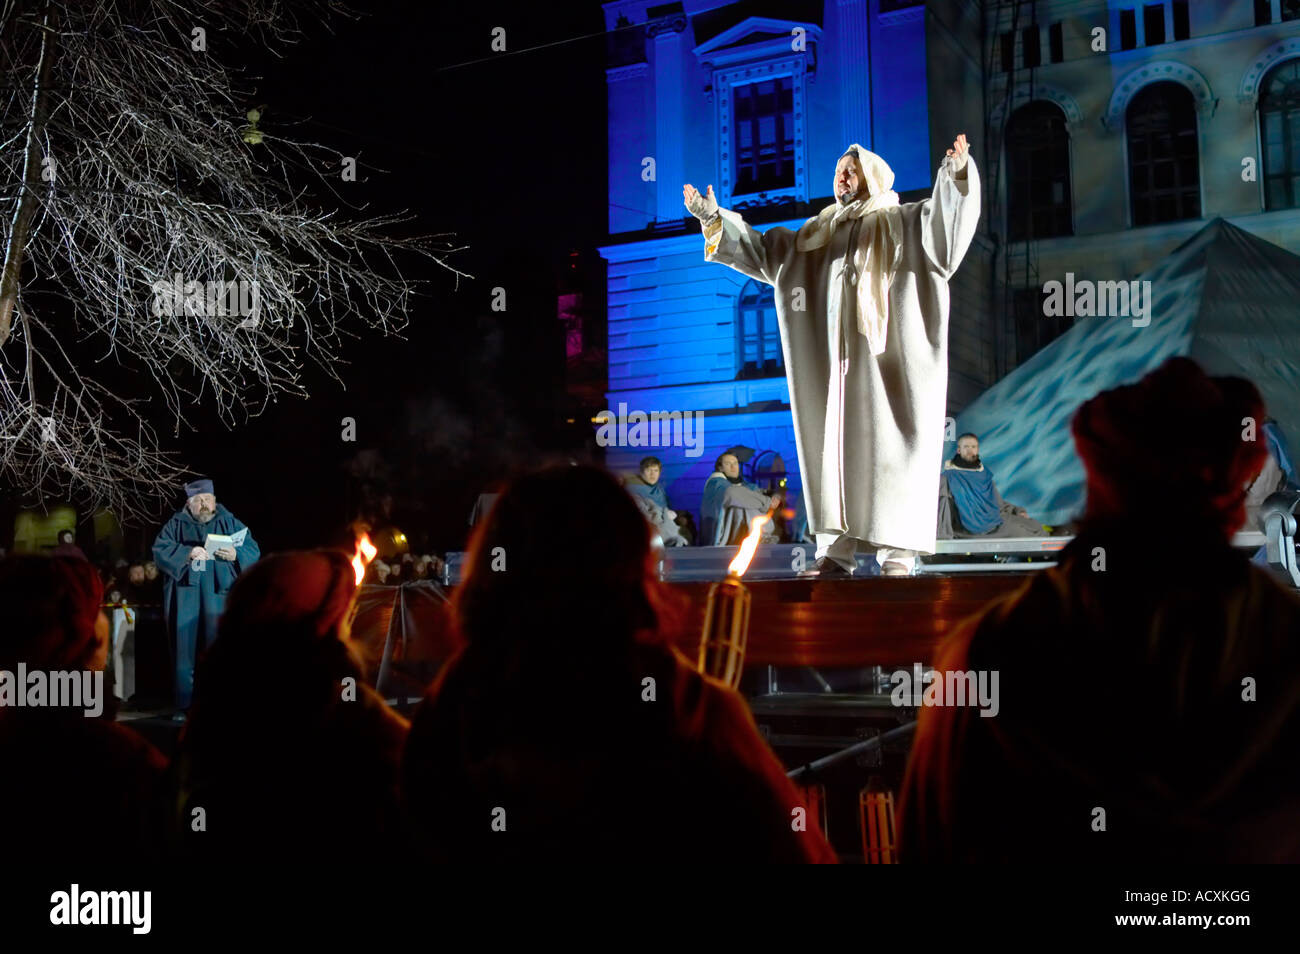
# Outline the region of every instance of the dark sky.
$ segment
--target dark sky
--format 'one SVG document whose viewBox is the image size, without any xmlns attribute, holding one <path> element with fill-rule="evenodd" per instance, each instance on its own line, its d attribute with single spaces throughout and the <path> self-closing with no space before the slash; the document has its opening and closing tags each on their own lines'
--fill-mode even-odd
<svg viewBox="0 0 1300 954">
<path fill-rule="evenodd" d="M 316 28 L 281 60 L 251 56 L 261 67 L 252 105 L 266 104 L 260 125 L 267 130 L 306 119 L 282 134 L 316 140 L 359 158 L 358 182 L 338 186 L 377 213 L 408 209 L 422 233 L 454 232 L 458 243 L 470 246 L 454 260 L 475 278 L 456 287 L 451 273 L 425 266 L 408 273 L 430 279 L 429 294 L 415 305 L 404 340 L 371 338 L 348 349 L 344 391 L 318 371 L 309 373 L 310 401 L 283 400 L 260 417 L 230 433 L 199 412 L 199 433 L 181 437 L 183 460 L 216 479 L 218 494 L 272 550 L 336 540 L 359 502 L 342 464 L 359 449 L 375 448 L 391 470 L 370 484 L 371 492 L 392 491 L 398 525 L 434 549 L 459 546 L 470 504 L 486 482 L 564 442 L 553 430 L 564 359 L 554 301 L 554 275 L 569 250 L 598 245 L 606 227 L 604 44 L 603 26 L 599 4 L 521 4 L 515 13 L 501 4 L 391 3 L 355 22 L 334 20 L 335 33 Z M 488 306 L 492 287 L 506 287 L 508 312 L 494 315 Z M 357 444 L 342 443 L 340 421 L 345 415 L 357 419 Z M 491 52 L 491 30 L 505 27 L 508 54 Z"/>
</svg>

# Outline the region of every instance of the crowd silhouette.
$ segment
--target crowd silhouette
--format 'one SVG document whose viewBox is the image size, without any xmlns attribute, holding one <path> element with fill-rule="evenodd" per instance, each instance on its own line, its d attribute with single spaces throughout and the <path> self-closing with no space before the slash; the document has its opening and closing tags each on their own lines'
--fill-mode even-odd
<svg viewBox="0 0 1300 954">
<path fill-rule="evenodd" d="M 815 826 L 793 824 L 805 802 L 755 724 L 743 697 L 695 668 L 672 644 L 687 617 L 684 599 L 658 581 L 649 525 L 616 478 L 595 467 L 562 465 L 527 474 L 508 485 L 472 534 L 464 574 L 449 606 L 457 648 L 408 722 L 367 684 L 348 629 L 358 590 L 349 554 L 325 550 L 272 554 L 248 568 L 232 589 L 216 640 L 198 664 L 193 708 L 170 761 L 106 709 L 91 719 L 75 708 L 0 706 L 0 759 L 20 785 L 0 785 L 0 806 L 18 850 L 58 851 L 65 857 L 199 861 L 305 860 L 834 862 L 837 856 Z M 1240 378 L 1210 378 L 1187 359 L 1174 359 L 1136 384 L 1103 393 L 1080 408 L 1072 427 L 1088 476 L 1088 508 L 1060 561 L 944 639 L 936 668 L 1001 672 L 1002 702 L 994 719 L 961 707 L 923 709 L 901 794 L 899 823 L 903 861 L 1145 860 L 1300 861 L 1300 769 L 1291 756 L 1300 726 L 1300 600 L 1228 544 L 1244 517 L 1244 491 L 1263 465 L 1264 446 L 1242 438 L 1242 418 L 1265 419 L 1259 392 Z M 103 582 L 89 563 L 72 557 L 16 556 L 0 561 L 1 671 L 102 671 L 108 654 Z M 1160 526 L 1162 552 L 1180 559 L 1154 558 L 1146 526 L 1153 507 L 1179 517 Z M 550 533 L 556 512 L 570 515 L 563 549 Z"/>
</svg>

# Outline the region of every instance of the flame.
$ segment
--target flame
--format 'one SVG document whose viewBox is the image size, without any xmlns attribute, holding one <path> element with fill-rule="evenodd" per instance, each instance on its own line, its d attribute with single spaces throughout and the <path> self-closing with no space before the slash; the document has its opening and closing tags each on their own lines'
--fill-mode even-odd
<svg viewBox="0 0 1300 954">
<path fill-rule="evenodd" d="M 377 549 L 371 542 L 367 533 L 363 533 L 357 541 L 355 554 L 351 561 L 355 576 L 356 585 L 360 585 L 364 576 L 366 567 L 375 557 L 377 553 Z"/>
<path fill-rule="evenodd" d="M 750 564 L 755 553 L 761 534 L 762 529 L 769 521 L 775 508 L 775 503 L 766 514 L 752 518 L 750 522 L 750 530 L 748 535 L 741 543 L 739 552 L 729 565 L 728 572 L 737 576 L 743 576 Z"/>
</svg>

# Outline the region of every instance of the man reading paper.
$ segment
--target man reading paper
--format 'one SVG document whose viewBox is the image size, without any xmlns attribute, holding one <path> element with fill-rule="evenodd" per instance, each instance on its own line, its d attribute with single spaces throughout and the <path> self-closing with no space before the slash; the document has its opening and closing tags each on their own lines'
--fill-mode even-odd
<svg viewBox="0 0 1300 954">
<path fill-rule="evenodd" d="M 185 485 L 187 502 L 162 529 L 153 546 L 154 559 L 164 575 L 164 613 L 175 650 L 176 705 L 181 711 L 189 707 L 193 691 L 194 666 L 198 653 L 213 643 L 226 596 L 238 575 L 258 559 L 261 550 L 243 523 L 215 500 L 213 481 L 203 478 Z M 210 553 L 206 547 L 209 541 L 223 544 Z"/>
</svg>

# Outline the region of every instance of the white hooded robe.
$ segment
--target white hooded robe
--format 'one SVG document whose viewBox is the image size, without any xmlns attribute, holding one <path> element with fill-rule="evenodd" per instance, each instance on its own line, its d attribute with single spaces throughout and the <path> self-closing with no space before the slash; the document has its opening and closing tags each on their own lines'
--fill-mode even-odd
<svg viewBox="0 0 1300 954">
<path fill-rule="evenodd" d="M 726 264 L 774 288 L 809 527 L 815 533 L 844 533 L 873 545 L 934 553 L 946 406 L 949 279 L 959 265 L 975 233 L 980 212 L 980 179 L 973 159 L 968 158 L 963 177 L 955 178 L 946 157 L 938 172 L 930 199 L 896 206 L 901 226 L 900 258 L 889 291 L 889 310 L 883 353 L 873 354 L 866 336 L 858 331 L 858 297 L 843 275 L 852 222 L 838 223 L 826 245 L 799 252 L 795 230 L 778 226 L 761 233 L 747 225 L 738 214 L 726 209 L 706 229 L 706 260 Z M 858 229 L 858 243 L 870 242 L 875 228 Z M 863 224 L 886 210 L 863 215 Z"/>
</svg>

